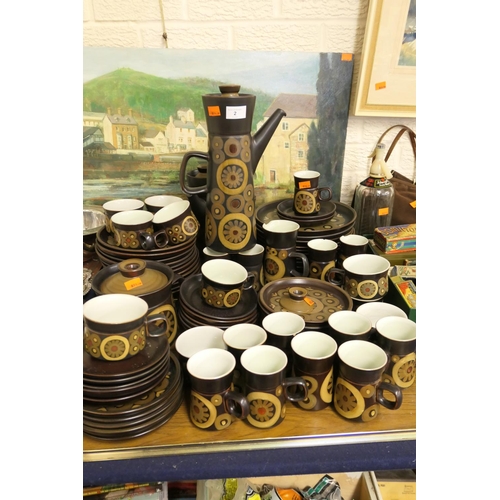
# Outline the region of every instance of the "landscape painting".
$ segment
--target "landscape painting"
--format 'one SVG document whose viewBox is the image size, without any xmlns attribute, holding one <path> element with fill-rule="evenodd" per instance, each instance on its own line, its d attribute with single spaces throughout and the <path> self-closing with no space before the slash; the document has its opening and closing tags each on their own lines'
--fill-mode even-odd
<svg viewBox="0 0 500 500">
<path fill-rule="evenodd" d="M 286 113 L 267 145 L 255 171 L 254 181 L 257 206 L 277 198 L 293 195 L 293 172 L 306 169 L 320 171 L 322 184 L 332 187 L 333 200 L 340 201 L 340 195 L 354 55 L 342 53 L 318 53 L 193 50 L 84 47 L 83 57 L 83 204 L 101 205 L 106 201 L 118 198 L 144 198 L 158 194 L 182 194 L 179 182 L 179 167 L 185 153 L 189 151 L 208 152 L 208 132 L 201 95 L 220 92 L 219 85 L 230 84 L 240 85 L 240 92 L 255 95 L 256 101 L 252 124 L 253 135 L 278 107 Z M 190 158 L 188 171 L 198 168 L 197 159 Z"/>
</svg>

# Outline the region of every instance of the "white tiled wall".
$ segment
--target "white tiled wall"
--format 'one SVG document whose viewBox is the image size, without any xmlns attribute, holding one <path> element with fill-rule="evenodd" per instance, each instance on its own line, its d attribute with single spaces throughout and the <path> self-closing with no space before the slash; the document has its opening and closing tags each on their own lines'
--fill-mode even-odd
<svg viewBox="0 0 500 500">
<path fill-rule="evenodd" d="M 368 7 L 368 0 L 220 0 L 83 0 L 83 46 L 140 47 L 167 48 L 163 37 L 164 27 L 168 37 L 168 49 L 205 49 L 278 51 L 339 52 L 354 53 L 354 67 L 353 90 L 356 84 Z M 416 132 L 416 118 L 392 118 L 356 117 L 350 114 L 347 133 L 341 201 L 349 204 L 356 185 L 367 176 L 370 163 L 368 157 L 381 134 L 392 125 L 400 123 L 408 126 Z M 391 155 L 389 166 L 410 178 L 415 177 L 415 164 L 410 144 L 405 134 Z M 386 137 L 387 144 L 394 135 L 391 131 Z"/>
</svg>

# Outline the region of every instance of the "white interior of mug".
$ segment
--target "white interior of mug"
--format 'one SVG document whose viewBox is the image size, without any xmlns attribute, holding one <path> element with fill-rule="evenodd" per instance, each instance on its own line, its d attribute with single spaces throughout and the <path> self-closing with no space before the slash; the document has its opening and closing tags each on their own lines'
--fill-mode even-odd
<svg viewBox="0 0 500 500">
<path fill-rule="evenodd" d="M 302 170 L 304 171 L 300 171 L 293 173 L 294 177 L 300 180 L 301 179 L 311 179 L 316 178 L 320 176 L 320 173 L 316 171 L 310 170 Z"/>
<path fill-rule="evenodd" d="M 260 325 L 244 323 L 230 326 L 223 332 L 223 340 L 228 346 L 237 349 L 247 349 L 254 346 L 263 344 L 267 338 L 267 333 Z"/>
<path fill-rule="evenodd" d="M 279 348 L 269 345 L 262 345 L 251 347 L 243 352 L 241 356 L 240 361 L 244 369 L 254 374 L 265 375 L 269 375 L 277 373 L 281 371 L 286 367 L 288 359 L 285 353 Z"/>
<path fill-rule="evenodd" d="M 249 256 L 254 255 L 258 255 L 264 252 L 264 248 L 263 246 L 259 244 L 255 244 L 253 247 L 245 251 L 239 252 L 239 255 L 247 255 Z"/>
<path fill-rule="evenodd" d="M 378 370 L 384 368 L 387 362 L 387 356 L 383 349 L 376 345 L 368 341 L 358 340 L 351 340 L 342 344 L 338 349 L 339 358 L 347 365 L 358 370 Z"/>
<path fill-rule="evenodd" d="M 134 295 L 120 294 L 109 294 L 93 297 L 83 304 L 83 317 L 97 323 L 112 325 L 117 325 L 127 323 L 138 319 L 146 315 L 148 310 L 148 303 L 143 299 Z"/>
<path fill-rule="evenodd" d="M 133 210 L 138 210 L 144 208 L 144 202 L 140 200 L 136 199 L 116 199 L 107 202 L 103 204 L 103 209 L 108 210 L 113 212 Z"/>
<path fill-rule="evenodd" d="M 226 252 L 220 252 L 212 249 L 208 247 L 204 247 L 203 250 L 203 252 L 205 255 L 215 257 L 228 256 L 228 253 Z"/>
<path fill-rule="evenodd" d="M 305 358 L 314 359 L 324 359 L 334 355 L 337 349 L 337 343 L 333 338 L 323 332 L 315 331 L 305 331 L 297 334 L 291 341 L 291 346 L 294 352 Z"/>
<path fill-rule="evenodd" d="M 367 245 L 369 241 L 367 238 L 361 235 L 351 234 L 353 235 L 342 235 L 340 238 L 341 243 L 348 245 L 355 246 L 360 246 Z"/>
<path fill-rule="evenodd" d="M 234 355 L 227 350 L 216 348 L 209 348 L 197 352 L 188 359 L 186 367 L 189 373 L 193 376 L 199 379 L 212 380 L 226 376 L 234 370 L 236 363 Z"/>
<path fill-rule="evenodd" d="M 181 200 L 167 205 L 154 214 L 153 223 L 164 223 L 176 218 L 177 217 L 187 211 L 190 206 L 190 202 L 187 200 Z"/>
<path fill-rule="evenodd" d="M 112 223 L 119 226 L 132 226 L 139 225 L 153 221 L 153 215 L 151 212 L 139 210 L 128 210 L 130 211 L 125 211 L 114 214 L 111 218 Z"/>
<path fill-rule="evenodd" d="M 383 257 L 371 254 L 359 254 L 357 255 L 351 256 L 345 259 L 343 263 L 344 270 L 351 273 L 359 275 L 370 275 L 383 273 L 388 271 L 391 263 Z"/>
<path fill-rule="evenodd" d="M 403 318 L 407 318 L 407 314 L 400 308 L 392 304 L 387 303 L 383 302 L 368 302 L 359 306 L 355 311 L 369 318 L 372 323 L 372 327 L 375 327 L 376 322 L 380 319 L 387 316 L 398 316 Z"/>
<path fill-rule="evenodd" d="M 201 266 L 201 272 L 204 277 L 216 283 L 223 285 L 235 285 L 243 283 L 248 278 L 248 272 L 241 264 L 227 259 L 216 259 L 208 261 Z"/>
<path fill-rule="evenodd" d="M 263 328 L 269 333 L 282 336 L 292 336 L 302 331 L 305 326 L 305 320 L 300 316 L 292 312 L 284 311 L 276 311 L 278 312 L 271 313 L 265 316 L 262 321 Z"/>
<path fill-rule="evenodd" d="M 409 319 L 395 316 L 387 316 L 376 322 L 376 329 L 382 336 L 392 340 L 403 341 L 411 341 L 416 339 L 416 323 Z"/>
<path fill-rule="evenodd" d="M 272 220 L 262 225 L 263 229 L 271 232 L 278 233 L 287 233 L 300 230 L 300 225 L 294 221 L 282 220 Z"/>
<path fill-rule="evenodd" d="M 355 311 L 338 311 L 331 314 L 328 319 L 328 323 L 332 329 L 343 334 L 354 335 L 366 334 L 371 330 L 372 326 L 371 321 L 366 317 Z"/>
<path fill-rule="evenodd" d="M 223 330 L 216 327 L 206 325 L 208 326 L 199 326 L 186 330 L 179 335 L 175 343 L 176 351 L 185 358 L 189 358 L 196 353 L 203 349 L 212 348 L 227 349 L 227 347 L 223 340 Z"/>
<path fill-rule="evenodd" d="M 156 207 L 164 207 L 168 205 L 176 202 L 183 201 L 183 199 L 179 197 L 171 195 L 155 195 L 149 197 L 145 199 L 145 204 Z"/>
<path fill-rule="evenodd" d="M 313 239 L 307 243 L 307 246 L 312 249 L 317 250 L 328 250 L 330 251 L 335 249 L 339 246 L 338 245 L 335 241 L 326 239 Z"/>
</svg>

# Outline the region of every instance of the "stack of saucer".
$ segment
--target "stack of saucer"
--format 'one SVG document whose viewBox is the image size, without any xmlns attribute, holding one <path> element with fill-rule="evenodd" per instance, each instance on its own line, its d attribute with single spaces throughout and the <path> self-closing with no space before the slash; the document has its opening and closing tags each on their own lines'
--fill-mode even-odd
<svg viewBox="0 0 500 500">
<path fill-rule="evenodd" d="M 147 433 L 166 423 L 175 413 L 182 402 L 182 374 L 178 359 L 170 350 L 170 345 L 165 337 L 148 338 L 146 347 L 135 356 L 118 361 L 108 362 L 94 358 L 84 351 L 83 358 L 83 426 L 84 434 L 97 438 L 110 440 L 136 437 Z"/>
<path fill-rule="evenodd" d="M 244 323 L 257 323 L 259 319 L 259 314 L 257 300 L 257 294 L 253 288 L 243 291 L 239 301 L 233 308 L 216 308 L 206 303 L 202 296 L 202 274 L 200 273 L 185 279 L 180 286 L 179 297 L 177 307 L 179 326 L 179 331 L 181 332 L 193 327 L 200 326 L 209 325 L 224 329 L 235 324 Z"/>
</svg>

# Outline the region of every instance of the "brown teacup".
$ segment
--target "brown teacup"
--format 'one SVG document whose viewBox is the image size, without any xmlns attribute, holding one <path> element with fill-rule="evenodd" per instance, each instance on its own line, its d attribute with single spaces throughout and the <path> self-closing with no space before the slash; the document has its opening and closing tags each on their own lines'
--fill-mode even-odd
<svg viewBox="0 0 500 500">
<path fill-rule="evenodd" d="M 181 201 L 184 199 L 178 196 L 168 195 L 154 195 L 145 199 L 144 202 L 147 210 L 154 214 L 166 206 L 172 203 Z"/>
<path fill-rule="evenodd" d="M 233 390 L 232 380 L 236 362 L 234 356 L 227 350 L 215 348 L 208 348 L 200 351 L 191 356 L 187 362 L 187 369 L 190 380 L 190 420 L 196 427 L 206 430 L 222 430 L 228 428 L 234 419 L 245 419 L 249 412 L 248 401 L 242 393 Z"/>
<path fill-rule="evenodd" d="M 153 234 L 153 214 L 143 210 L 131 210 L 117 213 L 112 216 L 111 221 L 116 245 L 123 248 L 130 249 L 138 249 L 142 248 L 142 238 Z"/>
<path fill-rule="evenodd" d="M 84 348 L 93 358 L 109 361 L 119 361 L 133 356 L 140 352 L 146 346 L 146 336 L 157 337 L 167 334 L 168 320 L 162 313 L 148 315 L 148 303 L 143 299 L 134 295 L 120 294 L 109 294 L 93 297 L 83 304 L 84 332 Z"/>
<path fill-rule="evenodd" d="M 294 173 L 294 183 L 295 187 L 294 194 L 294 211 L 299 215 L 310 215 L 318 213 L 321 208 L 321 201 L 329 201 L 332 197 L 332 192 L 330 187 L 318 187 L 319 182 L 320 172 L 309 170 L 304 170 Z"/>
<path fill-rule="evenodd" d="M 120 212 L 132 210 L 143 210 L 144 206 L 144 202 L 140 200 L 136 199 L 115 199 L 104 203 L 103 207 L 106 217 L 105 223 L 106 229 L 110 235 L 113 231 L 111 220 L 112 216 Z"/>
<path fill-rule="evenodd" d="M 181 200 L 167 205 L 155 213 L 153 219 L 153 225 L 155 232 L 164 230 L 168 238 L 169 244 L 174 245 L 180 244 L 196 238 L 199 228 L 199 224 L 192 211 L 189 200 Z"/>
<path fill-rule="evenodd" d="M 293 355 L 293 372 L 295 376 L 300 376 L 306 381 L 308 388 L 308 394 L 307 398 L 297 403 L 299 407 L 308 410 L 320 410 L 329 406 L 332 402 L 333 386 L 333 371 L 334 359 L 337 348 L 337 344 L 334 339 L 322 332 L 318 331 L 304 331 L 299 333 L 292 339 L 291 344 Z"/>
<path fill-rule="evenodd" d="M 338 267 L 342 268 L 342 265 L 345 259 L 351 256 L 359 254 L 363 254 L 367 253 L 369 240 L 364 236 L 356 234 L 350 234 L 348 235 L 341 235 L 340 240 L 337 263 Z"/>
<path fill-rule="evenodd" d="M 339 374 L 335 381 L 334 396 L 334 408 L 344 418 L 355 421 L 364 422 L 370 421 L 377 417 L 381 406 L 391 410 L 397 410 L 401 406 L 403 399 L 401 389 L 395 385 L 382 381 L 382 376 L 388 360 L 386 354 L 383 349 L 373 343 L 362 340 L 350 340 L 341 345 L 338 349 L 339 365 Z M 387 391 L 393 395 L 393 400 L 388 400 L 383 391 Z"/>
<path fill-rule="evenodd" d="M 245 394 L 249 404 L 249 413 L 246 421 L 251 425 L 260 429 L 269 428 L 280 424 L 286 416 L 286 401 L 298 402 L 308 397 L 307 382 L 302 377 L 286 377 L 287 356 L 284 352 L 276 347 L 268 345 L 259 345 L 245 350 L 241 356 L 241 364 L 244 370 L 245 384 Z"/>
<path fill-rule="evenodd" d="M 258 293 L 264 284 L 263 268 L 263 264 L 265 252 L 265 248 L 261 244 L 257 244 L 249 249 L 232 255 L 232 259 L 242 265 L 255 276 L 254 288 Z"/>
<path fill-rule="evenodd" d="M 309 277 L 327 281 L 328 272 L 336 266 L 336 255 L 338 247 L 338 244 L 332 240 L 319 238 L 308 241 L 307 245 L 308 249 L 309 271 Z"/>
<path fill-rule="evenodd" d="M 201 294 L 207 304 L 217 308 L 231 308 L 235 306 L 239 303 L 243 291 L 248 290 L 253 287 L 255 276 L 250 273 L 241 265 L 229 259 L 213 259 L 206 262 L 201 266 L 202 282 Z"/>
</svg>

